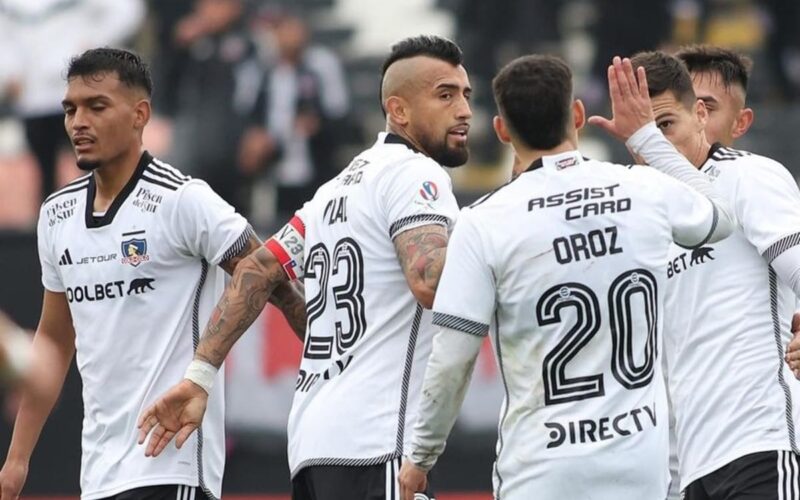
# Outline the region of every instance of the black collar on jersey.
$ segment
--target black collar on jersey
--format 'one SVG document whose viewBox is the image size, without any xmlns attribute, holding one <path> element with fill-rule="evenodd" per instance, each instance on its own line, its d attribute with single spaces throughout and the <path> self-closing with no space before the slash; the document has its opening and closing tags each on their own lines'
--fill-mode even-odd
<svg viewBox="0 0 800 500">
<path fill-rule="evenodd" d="M 387 133 L 384 142 L 386 144 L 400 144 L 404 145 L 416 153 L 421 153 L 413 144 L 404 138 L 396 134 L 392 133 Z"/>
<path fill-rule="evenodd" d="M 529 167 L 521 173 L 523 173 L 533 171 L 543 167 L 543 162 L 542 157 L 539 157 L 531 163 Z"/>
<path fill-rule="evenodd" d="M 710 160 L 715 153 L 720 149 L 724 147 L 724 145 L 719 142 L 716 142 L 711 145 L 707 155 L 706 161 Z"/>
<path fill-rule="evenodd" d="M 98 218 L 94 217 L 94 213 L 93 204 L 96 192 L 95 174 L 90 177 L 87 192 L 87 197 L 85 211 L 85 222 L 87 228 L 97 228 L 105 226 L 111 223 L 121 206 L 133 190 L 141 176 L 146 166 L 152 162 L 153 158 L 147 151 L 143 151 L 136 169 L 131 177 L 121 191 L 115 198 L 110 206 L 103 216 Z"/>
</svg>

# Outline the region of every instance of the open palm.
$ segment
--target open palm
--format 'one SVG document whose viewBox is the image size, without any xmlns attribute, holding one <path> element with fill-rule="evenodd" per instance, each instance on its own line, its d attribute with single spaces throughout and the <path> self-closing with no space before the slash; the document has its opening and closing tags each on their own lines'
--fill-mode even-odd
<svg viewBox="0 0 800 500">
<path fill-rule="evenodd" d="M 138 444 L 143 444 L 149 433 L 150 435 L 145 452 L 146 456 L 156 457 L 164 450 L 171 440 L 175 438 L 177 448 L 181 448 L 190 435 L 201 425 L 206 410 L 208 395 L 204 389 L 190 381 L 184 379 L 164 394 L 152 405 L 143 412 L 138 421 L 139 435 Z"/>
</svg>

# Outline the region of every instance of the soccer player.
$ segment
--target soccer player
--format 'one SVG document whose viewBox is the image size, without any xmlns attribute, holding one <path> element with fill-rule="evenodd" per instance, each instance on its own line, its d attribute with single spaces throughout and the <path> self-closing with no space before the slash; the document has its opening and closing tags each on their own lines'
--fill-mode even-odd
<svg viewBox="0 0 800 500">
<path fill-rule="evenodd" d="M 665 310 L 669 314 L 664 334 L 669 395 L 675 417 L 680 486 L 686 500 L 711 500 L 735 498 L 783 499 L 795 498 L 800 490 L 800 474 L 795 427 L 800 417 L 800 386 L 792 382 L 790 368 L 783 363 L 785 344 L 791 339 L 790 324 L 800 286 L 800 194 L 793 176 L 780 164 L 766 157 L 708 142 L 702 130 L 707 116 L 702 100 L 696 100 L 687 68 L 677 59 L 661 52 L 637 54 L 632 63 L 646 70 L 656 123 L 668 139 L 704 174 L 712 180 L 735 214 L 735 232 L 725 241 L 691 250 L 673 246 L 670 252 Z"/>
<path fill-rule="evenodd" d="M 416 413 L 422 378 L 432 342 L 430 309 L 443 265 L 448 236 L 459 212 L 449 178 L 442 166 L 456 167 L 468 160 L 467 137 L 471 115 L 469 101 L 471 90 L 460 49 L 447 39 L 422 35 L 396 43 L 383 66 L 381 101 L 386 115 L 386 130 L 372 147 L 358 155 L 340 174 L 322 186 L 286 227 L 240 265 L 208 325 L 185 379 L 140 417 L 140 441 L 152 430 L 146 453 L 158 455 L 174 436 L 179 447 L 201 420 L 213 376 L 233 343 L 256 317 L 275 283 L 305 276 L 308 326 L 288 427 L 292 496 L 296 500 L 385 500 L 398 498 L 397 473 Z"/>
<path fill-rule="evenodd" d="M 549 56 L 526 56 L 510 62 L 492 81 L 499 112 L 493 123 L 500 141 L 510 143 L 523 163 L 514 180 L 462 211 L 449 245 L 447 258 L 434 305 L 434 324 L 439 326 L 424 381 L 419 420 L 415 426 L 411 452 L 401 471 L 402 499 L 409 500 L 426 482 L 425 474 L 440 455 L 461 403 L 482 341 L 490 330 L 506 392 L 499 429 L 498 454 L 494 469 L 494 498 L 525 500 L 533 498 L 664 499 L 668 481 L 665 393 L 659 360 L 667 253 L 672 240 L 694 248 L 725 237 L 732 228 L 725 206 L 716 200 L 711 185 L 675 149 L 654 126 L 643 72 L 635 78 L 629 61 L 616 58 L 609 72 L 614 119 L 601 121 L 643 158 L 660 157 L 659 168 L 686 183 L 651 168 L 630 167 L 585 159 L 578 150 L 577 133 L 584 123 L 583 103 L 573 100 L 571 70 L 559 59 Z"/>
<path fill-rule="evenodd" d="M 686 64 L 691 76 L 693 89 L 697 98 L 703 101 L 707 112 L 704 130 L 708 142 L 712 144 L 718 143 L 727 147 L 732 147 L 735 141 L 746 133 L 752 124 L 754 117 L 753 109 L 746 107 L 746 94 L 752 63 L 750 59 L 733 51 L 720 47 L 709 45 L 693 45 L 682 48 L 674 55 Z M 677 454 L 674 427 L 674 416 L 670 410 L 670 466 L 671 480 L 668 500 L 680 500 L 680 495 Z M 671 291 L 668 287 L 667 294 Z"/>
<path fill-rule="evenodd" d="M 710 45 L 692 45 L 681 49 L 674 55 L 686 64 L 691 76 L 693 88 L 697 98 L 703 101 L 707 114 L 705 126 L 705 134 L 708 141 L 713 144 L 718 142 L 727 147 L 731 147 L 735 141 L 747 132 L 754 120 L 754 111 L 746 105 L 746 94 L 752 62 L 749 58 L 727 49 Z"/>
<path fill-rule="evenodd" d="M 42 428 L 60 392 L 67 369 L 74 355 L 82 378 L 84 411 L 80 486 L 82 499 L 131 499 L 220 498 L 224 460 L 223 395 L 219 390 L 209 400 L 209 415 L 199 433 L 182 450 L 170 449 L 160 461 L 145 458 L 136 444 L 136 420 L 139 412 L 183 375 L 199 337 L 198 325 L 207 320 L 224 286 L 222 268 L 231 273 L 244 256 L 261 245 L 245 220 L 200 180 L 192 179 L 143 150 L 142 133 L 150 117 L 151 81 L 148 68 L 136 54 L 122 50 L 103 48 L 89 50 L 71 60 L 67 72 L 67 88 L 63 103 L 65 126 L 77 157 L 77 165 L 88 173 L 48 197 L 41 207 L 37 234 L 44 292 L 41 317 L 32 346 L 34 367 L 47 391 L 24 394 L 0 480 L 1 500 L 17 499 L 25 482 L 30 458 Z"/>
</svg>

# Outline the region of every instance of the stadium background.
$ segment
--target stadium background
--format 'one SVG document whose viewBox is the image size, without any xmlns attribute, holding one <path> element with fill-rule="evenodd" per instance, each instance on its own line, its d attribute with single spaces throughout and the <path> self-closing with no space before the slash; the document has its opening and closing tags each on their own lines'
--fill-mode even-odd
<svg viewBox="0 0 800 500">
<path fill-rule="evenodd" d="M 145 147 L 193 175 L 205 178 L 250 218 L 263 238 L 323 179 L 346 165 L 352 155 L 371 142 L 384 125 L 377 98 L 380 62 L 393 42 L 411 34 L 434 33 L 451 37 L 462 45 L 475 92 L 469 165 L 452 172 L 458 198 L 465 203 L 505 181 L 511 167 L 508 152 L 497 145 L 491 132 L 492 105 L 489 82 L 494 71 L 516 55 L 535 51 L 562 54 L 575 70 L 577 93 L 592 114 L 608 113 L 604 69 L 611 55 L 706 41 L 743 51 L 755 60 L 748 100 L 756 115 L 754 126 L 736 147 L 773 156 L 798 176 L 800 108 L 800 6 L 796 0 L 648 0 L 407 0 L 389 3 L 364 0 L 180 0 L 160 1 L 124 0 L 140 12 L 131 31 L 119 35 L 152 63 L 155 81 L 154 118 L 145 136 Z M 300 347 L 278 313 L 268 309 L 234 350 L 228 362 L 228 455 L 224 498 L 283 499 L 288 489 L 285 423 L 291 401 Z M 26 327 L 35 328 L 41 297 L 34 229 L 40 198 L 41 171 L 24 134 L 25 113 L 15 100 L 30 64 L 11 64 L 0 57 L 0 307 Z M 433 479 L 442 499 L 488 500 L 496 423 L 502 390 L 488 345 L 482 354 L 464 409 Z M 31 463 L 25 498 L 77 498 L 81 417 L 80 378 L 73 366 L 61 398 L 44 431 Z M 41 0 L 41 5 L 21 7 L 26 2 L 0 0 L 0 20 L 1 55 L 55 50 L 60 40 L 33 34 L 47 27 L 48 18 L 85 4 L 121 5 L 121 0 Z M 312 97 L 289 110 L 285 120 L 312 124 L 280 131 L 280 118 L 259 112 L 259 105 L 240 103 L 243 90 L 255 96 L 280 65 L 282 51 L 294 52 L 315 77 Z M 248 166 L 242 152 L 249 132 L 258 124 L 283 142 L 284 154 Z M 586 129 L 581 136 L 584 155 L 627 163 L 626 151 L 595 130 Z M 297 143 L 311 153 L 299 156 L 306 174 L 293 179 L 279 172 L 281 163 Z M 0 447 L 7 448 L 15 407 L 15 393 L 6 392 L 0 427 Z M 62 150 L 53 162 L 61 185 L 77 175 L 69 150 Z M 184 20 L 209 19 L 199 33 L 177 36 Z M 75 36 L 96 22 L 89 7 L 67 36 Z M 301 77 L 291 95 L 303 96 L 307 89 Z"/>
</svg>

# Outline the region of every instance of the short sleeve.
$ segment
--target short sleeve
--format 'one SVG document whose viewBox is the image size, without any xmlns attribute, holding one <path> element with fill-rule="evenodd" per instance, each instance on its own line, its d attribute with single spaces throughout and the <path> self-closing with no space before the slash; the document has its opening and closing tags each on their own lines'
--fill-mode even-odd
<svg viewBox="0 0 800 500">
<path fill-rule="evenodd" d="M 47 222 L 47 218 L 42 210 L 40 215 L 37 227 L 37 244 L 41 270 L 41 280 L 45 289 L 54 292 L 65 292 L 65 288 L 58 270 L 54 256 L 52 247 L 49 241 L 49 234 Z"/>
<path fill-rule="evenodd" d="M 468 209 L 464 209 L 449 241 L 445 263 L 433 306 L 433 324 L 478 336 L 487 336 L 495 307 L 495 284 L 490 264 L 486 257 L 479 230 L 474 221 L 474 214 Z"/>
<path fill-rule="evenodd" d="M 659 183 L 662 184 L 669 222 L 672 228 L 673 241 L 680 246 L 687 248 L 695 248 L 705 245 L 713 235 L 717 226 L 719 215 L 716 207 L 706 196 L 684 183 L 664 174 L 659 174 Z"/>
<path fill-rule="evenodd" d="M 392 240 L 401 233 L 413 228 L 436 223 L 451 229 L 458 215 L 458 205 L 452 190 L 451 180 L 443 168 L 429 158 L 419 158 L 397 166 L 385 175 L 380 186 L 380 198 L 379 203 L 383 204 L 388 225 L 387 230 Z"/>
<path fill-rule="evenodd" d="M 173 228 L 178 240 L 178 246 L 190 255 L 204 258 L 210 263 L 216 265 L 228 260 L 242 251 L 254 233 L 247 221 L 203 181 L 194 180 L 185 185 L 177 200 L 172 219 Z"/>
<path fill-rule="evenodd" d="M 744 234 L 748 241 L 755 246 L 768 262 L 772 262 L 775 258 L 788 249 L 800 244 L 800 191 L 795 180 L 782 164 L 766 159 L 756 157 L 759 161 L 754 161 L 741 169 L 736 189 L 734 209 Z"/>
</svg>

